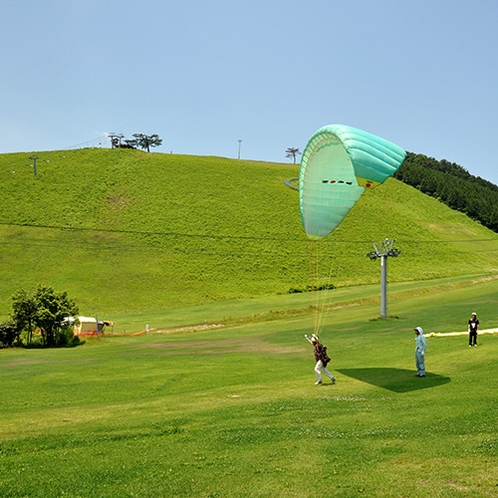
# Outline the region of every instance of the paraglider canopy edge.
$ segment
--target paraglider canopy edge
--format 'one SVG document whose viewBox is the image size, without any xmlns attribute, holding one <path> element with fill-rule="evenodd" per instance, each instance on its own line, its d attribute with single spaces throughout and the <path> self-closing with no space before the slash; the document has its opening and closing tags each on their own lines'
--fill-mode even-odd
<svg viewBox="0 0 498 498">
<path fill-rule="evenodd" d="M 375 135 L 347 125 L 333 124 L 321 127 L 310 138 L 303 152 L 299 178 L 299 198 L 302 222 L 308 237 L 312 239 L 324 237 L 335 229 L 367 188 L 372 188 L 384 181 L 395 173 L 406 157 L 406 151 L 395 144 Z"/>
</svg>

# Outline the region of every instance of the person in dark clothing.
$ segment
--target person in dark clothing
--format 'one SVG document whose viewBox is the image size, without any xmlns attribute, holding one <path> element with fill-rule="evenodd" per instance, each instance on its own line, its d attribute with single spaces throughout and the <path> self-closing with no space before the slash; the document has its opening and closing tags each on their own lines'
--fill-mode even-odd
<svg viewBox="0 0 498 498">
<path fill-rule="evenodd" d="M 315 372 L 317 379 L 316 385 L 322 385 L 322 372 L 331 379 L 332 384 L 335 384 L 336 378 L 330 373 L 326 367 L 330 359 L 327 354 L 327 349 L 319 340 L 317 336 L 314 333 L 310 339 L 306 334 L 305 337 L 307 340 L 314 348 L 314 354 L 316 362 L 315 368 Z"/>
<path fill-rule="evenodd" d="M 475 312 L 473 312 L 471 317 L 468 322 L 469 342 L 469 347 L 476 346 L 477 346 L 477 338 L 479 323 L 479 321 Z"/>
</svg>

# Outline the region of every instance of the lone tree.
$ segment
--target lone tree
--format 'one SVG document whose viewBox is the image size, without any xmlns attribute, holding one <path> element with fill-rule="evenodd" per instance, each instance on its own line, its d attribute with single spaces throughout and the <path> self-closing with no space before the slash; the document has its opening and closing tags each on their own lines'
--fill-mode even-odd
<svg viewBox="0 0 498 498">
<path fill-rule="evenodd" d="M 293 158 L 293 162 L 295 165 L 297 155 L 298 155 L 302 154 L 298 147 L 296 148 L 290 147 L 286 149 L 286 157 L 289 158 Z"/>
<path fill-rule="evenodd" d="M 133 134 L 134 139 L 134 144 L 139 147 L 149 152 L 151 147 L 156 147 L 162 145 L 162 140 L 157 134 L 147 135 L 138 133 Z"/>
<path fill-rule="evenodd" d="M 32 340 L 32 334 L 35 329 L 39 330 L 41 334 L 44 346 L 54 346 L 65 345 L 68 341 L 68 325 L 65 318 L 77 316 L 79 312 L 78 308 L 73 300 L 69 299 L 66 292 L 56 292 L 53 288 L 40 284 L 31 296 L 24 289 L 13 295 L 13 306 L 12 321 L 20 331 L 25 330 L 28 334 L 28 345 Z"/>
</svg>

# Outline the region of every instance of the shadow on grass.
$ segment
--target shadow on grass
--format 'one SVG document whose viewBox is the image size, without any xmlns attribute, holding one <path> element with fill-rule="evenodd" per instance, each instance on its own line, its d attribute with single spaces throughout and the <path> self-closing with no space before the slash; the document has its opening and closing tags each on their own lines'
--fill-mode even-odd
<svg viewBox="0 0 498 498">
<path fill-rule="evenodd" d="M 411 370 L 392 368 L 356 368 L 354 369 L 342 369 L 337 371 L 342 374 L 373 385 L 387 389 L 391 391 L 400 393 L 435 387 L 451 382 L 451 378 L 427 372 L 426 377 L 422 378 L 415 377 L 416 370 Z"/>
</svg>

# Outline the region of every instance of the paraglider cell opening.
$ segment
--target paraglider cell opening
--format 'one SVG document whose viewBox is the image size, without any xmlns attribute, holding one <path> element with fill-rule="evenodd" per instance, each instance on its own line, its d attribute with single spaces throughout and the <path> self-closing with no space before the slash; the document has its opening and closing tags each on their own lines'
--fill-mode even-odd
<svg viewBox="0 0 498 498">
<path fill-rule="evenodd" d="M 351 185 L 355 184 L 351 181 L 338 180 L 334 180 L 322 179 L 322 183 L 327 184 L 325 183 L 336 184 L 334 183 L 343 184 Z"/>
</svg>

